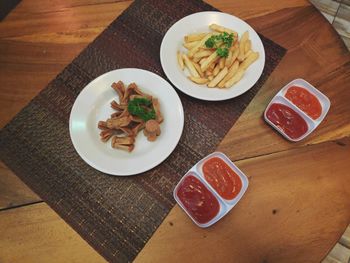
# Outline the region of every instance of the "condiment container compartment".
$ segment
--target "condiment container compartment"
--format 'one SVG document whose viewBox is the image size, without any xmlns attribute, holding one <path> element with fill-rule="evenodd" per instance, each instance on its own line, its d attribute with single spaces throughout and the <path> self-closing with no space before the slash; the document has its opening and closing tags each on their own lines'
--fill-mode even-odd
<svg viewBox="0 0 350 263">
<path fill-rule="evenodd" d="M 329 110 L 330 106 L 330 101 L 327 96 L 326 96 L 308 82 L 302 79 L 295 79 L 286 85 L 275 95 L 266 108 L 264 115 L 264 120 L 280 133 L 287 139 L 294 142 L 300 141 L 306 137 L 315 130 L 325 117 Z M 267 113 L 272 104 L 279 103 L 287 106 L 296 112 L 307 124 L 308 128 L 306 132 L 301 136 L 297 138 L 292 138 L 287 134 L 280 128 L 270 121 L 267 116 Z M 289 88 L 294 87 L 292 86 L 297 86 L 303 88 L 317 98 L 321 106 L 321 113 L 319 117 L 315 119 L 311 117 L 285 96 Z"/>
<path fill-rule="evenodd" d="M 239 201 L 242 197 L 246 191 L 249 183 L 247 178 L 243 172 L 224 154 L 220 152 L 215 152 L 205 157 L 195 164 L 183 177 L 179 182 L 175 188 L 173 193 L 175 199 L 180 206 L 192 220 L 196 225 L 203 228 L 208 227 L 212 225 L 218 221 L 230 211 Z M 201 223 L 196 220 L 196 216 L 192 216 L 190 211 L 188 211 L 185 204 L 181 201 L 181 197 L 178 196 L 178 191 L 182 189 L 182 188 L 187 177 L 192 176 L 202 183 L 206 190 L 208 190 L 217 201 L 219 205 L 219 209 L 215 216 L 212 217 L 209 221 Z M 220 193 L 214 189 L 211 184 L 207 181 L 203 171 L 203 167 L 209 160 L 223 162 L 225 167 L 231 169 L 233 173 L 237 176 L 236 179 L 241 181 L 241 186 L 239 191 L 235 192 L 235 196 L 230 199 L 226 199 L 220 195 Z M 192 198 L 191 202 L 199 199 L 197 198 Z M 219 160 L 215 159 L 218 158 Z M 188 199 L 184 200 L 187 201 Z"/>
<path fill-rule="evenodd" d="M 315 123 L 312 120 L 312 119 L 305 114 L 297 107 L 285 98 L 281 96 L 277 95 L 271 100 L 271 101 L 267 107 L 264 114 L 264 118 L 267 123 L 268 123 L 282 135 L 287 139 L 294 142 L 300 141 L 310 134 L 316 127 Z M 292 138 L 287 134 L 280 128 L 271 121 L 268 119 L 267 114 L 268 111 L 271 106 L 271 105 L 276 104 L 274 103 L 286 105 L 287 106 L 293 110 L 306 122 L 307 126 L 307 131 L 301 136 L 297 138 Z"/>
</svg>

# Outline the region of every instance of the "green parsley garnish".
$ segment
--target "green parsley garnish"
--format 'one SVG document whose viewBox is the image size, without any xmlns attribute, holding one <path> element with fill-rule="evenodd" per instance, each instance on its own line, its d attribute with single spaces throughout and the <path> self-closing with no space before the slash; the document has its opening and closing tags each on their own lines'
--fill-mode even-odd
<svg viewBox="0 0 350 263">
<path fill-rule="evenodd" d="M 135 99 L 129 101 L 128 106 L 128 111 L 129 113 L 138 117 L 145 121 L 145 122 L 151 119 L 155 119 L 156 117 L 155 111 L 152 106 L 152 102 L 149 100 L 145 98 L 133 98 Z"/>
<path fill-rule="evenodd" d="M 229 48 L 221 48 L 221 47 L 216 50 L 216 51 L 218 55 L 218 56 L 223 57 L 228 57 L 229 50 L 227 49 Z"/>
<path fill-rule="evenodd" d="M 211 36 L 207 41 L 206 39 L 205 46 L 208 48 L 216 48 L 216 53 L 217 51 L 218 56 L 223 57 L 227 57 L 228 55 L 228 50 L 232 45 L 234 38 L 232 33 L 230 34 L 226 33 L 228 32 L 224 32 L 219 35 L 215 35 Z M 220 45 L 223 44 L 223 46 Z"/>
<path fill-rule="evenodd" d="M 207 40 L 206 40 L 205 44 L 207 48 L 213 48 L 215 44 L 216 40 L 216 38 L 215 38 L 216 36 L 212 36 Z"/>
</svg>

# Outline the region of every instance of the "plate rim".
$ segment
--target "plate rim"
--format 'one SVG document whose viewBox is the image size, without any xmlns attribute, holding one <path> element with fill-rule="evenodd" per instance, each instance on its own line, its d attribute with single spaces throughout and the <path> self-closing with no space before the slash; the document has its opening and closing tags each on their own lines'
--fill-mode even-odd
<svg viewBox="0 0 350 263">
<path fill-rule="evenodd" d="M 252 26 L 242 19 L 234 15 L 228 13 L 217 11 L 204 11 L 200 12 L 193 13 L 182 18 L 174 23 L 166 32 L 163 37 L 160 48 L 160 53 L 159 51 L 161 65 L 164 72 L 166 76 L 173 85 L 179 90 L 185 94 L 189 96 L 200 100 L 207 101 L 223 101 L 232 99 L 241 95 L 250 90 L 259 80 L 262 75 L 266 62 L 266 57 L 265 48 L 263 43 L 259 35 Z M 233 17 L 246 25 L 253 30 L 256 34 L 262 46 L 263 57 L 264 61 L 263 62 L 263 66 L 259 75 L 256 81 L 246 90 L 237 94 L 223 98 L 217 98 L 205 96 L 197 96 L 192 94 L 184 89 L 177 87 L 180 86 L 171 76 L 168 72 L 163 65 L 164 63 L 162 54 L 165 48 L 164 43 L 165 38 L 171 29 L 175 26 L 181 23 L 181 22 L 189 17 L 194 16 L 200 15 L 202 14 L 215 14 Z"/>
<path fill-rule="evenodd" d="M 70 139 L 76 152 L 83 161 L 96 170 L 109 175 L 116 176 L 122 176 L 120 177 L 138 175 L 154 168 L 160 164 L 168 158 L 173 152 L 177 146 L 182 136 L 184 127 L 185 118 L 183 105 L 181 100 L 175 89 L 173 87 L 167 80 L 155 73 L 144 69 L 134 67 L 132 68 L 122 68 L 111 70 L 100 75 L 92 80 L 87 84 L 84 87 L 79 93 L 75 99 L 72 107 L 70 112 L 69 123 L 69 131 Z M 145 168 L 132 172 L 127 172 L 117 173 L 107 169 L 98 165 L 89 159 L 79 148 L 73 138 L 73 134 L 72 127 L 74 110 L 75 110 L 77 104 L 76 103 L 79 97 L 82 93 L 88 86 L 93 84 L 98 81 L 102 78 L 109 74 L 120 71 L 130 71 L 128 70 L 137 71 L 142 71 L 147 74 L 149 74 L 166 82 L 169 86 L 169 88 L 173 90 L 179 103 L 180 109 L 180 118 L 181 123 L 179 124 L 180 130 L 178 137 L 172 141 L 176 142 L 169 148 L 169 152 L 163 155 L 155 161 L 150 164 L 149 166 L 145 166 Z"/>
</svg>

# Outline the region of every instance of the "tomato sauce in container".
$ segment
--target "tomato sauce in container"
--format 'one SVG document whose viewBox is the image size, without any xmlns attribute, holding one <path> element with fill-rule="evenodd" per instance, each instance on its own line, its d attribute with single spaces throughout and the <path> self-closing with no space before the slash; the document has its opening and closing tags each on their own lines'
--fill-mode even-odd
<svg viewBox="0 0 350 263">
<path fill-rule="evenodd" d="M 330 101 L 326 96 L 306 81 L 302 79 L 295 79 L 283 87 L 275 96 L 271 101 L 265 110 L 264 117 L 266 121 L 286 138 L 291 141 L 299 141 L 303 139 L 316 129 L 316 128 L 322 121 L 326 115 L 330 107 Z"/>
<path fill-rule="evenodd" d="M 248 186 L 248 178 L 231 162 L 227 156 L 219 152 L 214 152 L 196 163 L 186 174 L 177 185 L 174 190 L 174 198 L 180 206 L 188 215 L 192 219 L 194 223 L 201 227 L 207 227 L 215 223 L 228 213 L 239 201 L 244 194 Z"/>
<path fill-rule="evenodd" d="M 228 166 L 224 160 L 218 157 L 214 157 L 205 161 L 202 168 L 205 180 L 210 184 L 221 197 L 225 199 L 230 200 L 234 198 L 238 195 L 241 190 L 242 186 L 242 182 L 240 178 L 233 170 L 233 169 Z"/>
<path fill-rule="evenodd" d="M 207 223 L 211 220 L 219 213 L 220 207 L 218 200 L 216 198 L 200 180 L 193 175 L 189 173 L 179 185 L 176 193 L 179 199 L 190 216 L 196 221 L 201 224 Z"/>
<path fill-rule="evenodd" d="M 297 86 L 292 86 L 287 89 L 285 96 L 288 100 L 289 100 L 300 109 L 304 112 L 310 117 L 315 120 L 319 118 L 321 115 L 322 111 L 322 107 L 319 100 L 318 101 L 317 97 L 304 88 Z"/>
<path fill-rule="evenodd" d="M 308 130 L 308 126 L 305 120 L 295 111 L 289 107 L 283 104 L 278 103 L 271 104 L 266 113 L 266 117 L 275 125 L 291 138 L 293 139 L 297 139 L 304 135 Z"/>
</svg>

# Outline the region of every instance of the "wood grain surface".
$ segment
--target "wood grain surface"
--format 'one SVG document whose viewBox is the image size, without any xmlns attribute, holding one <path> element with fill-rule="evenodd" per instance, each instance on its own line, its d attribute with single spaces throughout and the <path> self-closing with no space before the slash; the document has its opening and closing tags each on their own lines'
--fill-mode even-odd
<svg viewBox="0 0 350 263">
<path fill-rule="evenodd" d="M 137 258 L 137 262 L 161 262 L 165 260 L 201 259 L 205 262 L 221 261 L 238 262 L 317 262 L 329 252 L 350 222 L 350 194 L 348 184 L 350 176 L 350 158 L 349 139 L 341 139 L 350 135 L 350 94 L 349 90 L 350 72 L 350 55 L 339 37 L 325 19 L 306 0 L 276 0 L 248 1 L 212 0 L 207 2 L 222 10 L 247 20 L 258 31 L 288 49 L 288 53 L 220 145 L 219 149 L 228 154 L 250 177 L 250 188 L 241 203 L 218 224 L 206 230 L 195 227 L 177 205 L 174 208 Z M 23 0 L 0 24 L 0 127 L 4 126 L 52 79 L 117 16 L 130 5 L 131 1 L 93 0 L 66 0 L 62 1 Z M 5 166 L 1 164 L 0 208 L 7 208 L 0 212 L 0 229 L 2 234 L 0 238 L 0 262 L 47 262 L 53 257 L 58 262 L 89 262 L 98 262 L 102 259 L 44 203 L 10 209 L 41 200 L 14 176 Z M 325 120 L 311 136 L 299 143 L 289 143 L 264 123 L 261 116 L 268 102 L 283 85 L 297 77 L 305 78 L 328 96 L 332 103 L 330 111 Z M 213 254 L 212 245 L 217 249 Z"/>
<path fill-rule="evenodd" d="M 179 262 L 186 259 L 190 262 L 219 262 L 225 259 L 230 262 L 319 262 L 335 244 L 349 222 L 350 214 L 350 198 L 344 199 L 344 196 L 350 197 L 350 188 L 346 186 L 349 177 L 343 176 L 343 171 L 348 167 L 350 147 L 350 139 L 341 141 L 325 143 L 276 153 L 236 162 L 237 166 L 248 176 L 249 182 L 248 190 L 238 205 L 219 222 L 208 229 L 199 229 L 178 206 L 174 207 L 138 256 L 134 262 Z"/>
<path fill-rule="evenodd" d="M 32 191 L 10 170 L 6 167 L 4 163 L 0 161 L 0 210 L 2 209 L 14 207 L 37 202 L 42 200 Z"/>
<path fill-rule="evenodd" d="M 73 262 L 77 263 L 81 262 L 92 263 L 105 262 L 105 260 L 95 251 L 78 235 L 52 210 L 44 203 L 40 203 L 9 210 L 0 211 L 0 231 L 1 235 L 0 242 L 0 262 L 24 262 L 28 263 L 33 262 Z"/>
</svg>

